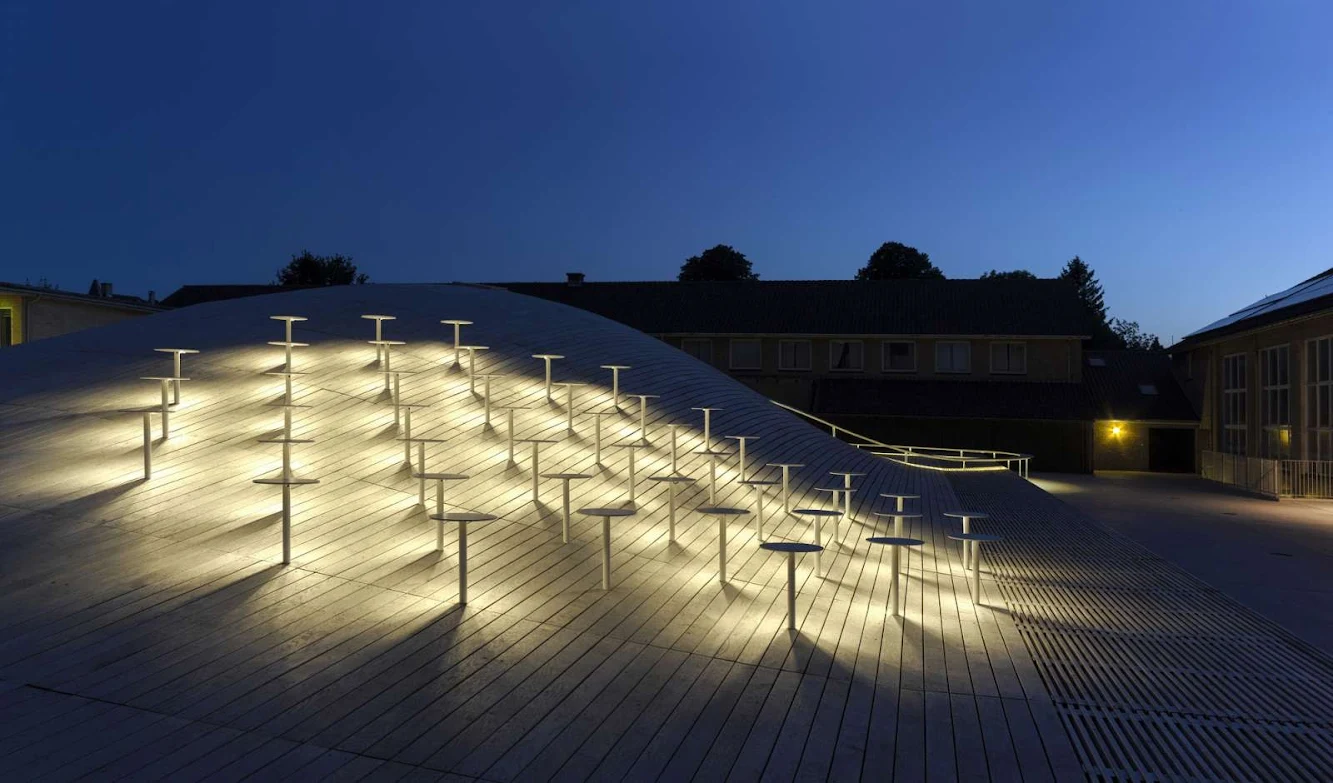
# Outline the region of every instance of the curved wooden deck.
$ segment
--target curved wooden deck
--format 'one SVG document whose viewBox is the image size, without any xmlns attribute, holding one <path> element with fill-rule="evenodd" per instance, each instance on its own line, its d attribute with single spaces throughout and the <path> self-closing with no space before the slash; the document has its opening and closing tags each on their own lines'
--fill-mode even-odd
<svg viewBox="0 0 1333 783">
<path fill-rule="evenodd" d="M 460 286 L 356 286 L 199 306 L 7 352 L 0 367 L 15 382 L 0 391 L 0 674 L 0 771 L 45 779 L 321 777 L 336 779 L 885 779 L 1065 779 L 1081 770 L 1021 634 L 989 581 L 986 606 L 974 607 L 938 514 L 959 504 L 944 476 L 881 462 L 819 433 L 725 377 L 652 339 L 584 313 L 514 295 Z M 823 578 L 799 565 L 798 634 L 785 630 L 785 556 L 760 550 L 750 523 L 731 525 L 729 584 L 718 585 L 716 520 L 687 511 L 707 498 L 706 480 L 682 489 L 677 545 L 666 542 L 666 484 L 646 479 L 669 469 L 666 423 L 693 424 L 681 438 L 681 469 L 702 480 L 708 473 L 696 406 L 715 405 L 714 437 L 751 433 L 750 474 L 766 462 L 799 462 L 792 507 L 828 502 L 815 488 L 834 470 L 864 471 L 843 542 L 825 552 Z M 624 502 L 626 449 L 606 449 L 604 467 L 591 466 L 590 419 L 568 435 L 562 399 L 547 405 L 538 351 L 557 351 L 556 378 L 590 381 L 582 406 L 610 402 L 605 362 L 623 361 L 622 392 L 662 394 L 649 410 L 654 445 L 639 452 L 638 514 L 613 525 L 614 589 L 599 589 L 600 521 L 575 518 L 572 543 L 561 545 L 558 481 L 534 504 L 526 464 L 507 464 L 504 435 L 482 425 L 482 404 L 452 362 L 451 336 L 437 321 L 454 315 L 475 321 L 463 338 L 492 346 L 478 366 L 513 378 L 493 388 L 497 404 L 522 401 L 537 407 L 516 420 L 516 437 L 560 437 L 543 451 L 542 470 L 595 473 L 572 487 L 575 507 Z M 407 341 L 393 352 L 407 401 L 431 406 L 414 413 L 413 435 L 441 439 L 427 466 L 474 477 L 447 489 L 447 506 L 501 516 L 469 535 L 469 606 L 459 609 L 453 548 L 435 553 L 435 530 L 418 498 L 360 313 L 391 312 L 385 337 Z M 255 442 L 276 429 L 282 380 L 263 375 L 282 361 L 267 314 L 300 311 L 297 363 L 295 436 L 317 441 L 293 447 L 297 475 L 318 476 L 321 485 L 296 488 L 291 566 L 278 566 L 277 494 L 249 482 L 277 466 L 277 448 Z M 155 445 L 153 479 L 140 479 L 139 416 L 117 412 L 146 400 L 137 376 L 153 372 L 160 334 L 196 348 L 170 440 Z M 888 554 L 862 541 L 872 530 L 868 503 L 882 490 L 921 493 L 926 518 L 908 531 L 928 543 L 908 557 L 905 617 L 887 616 Z M 750 507 L 753 498 L 732 459 L 720 469 L 718 504 Z M 769 535 L 808 538 L 807 525 L 769 499 Z M 630 406 L 606 427 L 607 443 L 638 433 L 637 411 Z"/>
</svg>

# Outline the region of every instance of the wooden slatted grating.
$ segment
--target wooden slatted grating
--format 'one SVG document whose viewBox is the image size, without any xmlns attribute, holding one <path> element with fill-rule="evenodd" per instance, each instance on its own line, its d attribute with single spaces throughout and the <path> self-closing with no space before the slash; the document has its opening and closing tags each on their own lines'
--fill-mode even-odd
<svg viewBox="0 0 1333 783">
<path fill-rule="evenodd" d="M 640 333 L 579 311 L 510 294 L 453 286 L 352 286 L 205 305 L 23 348 L 3 358 L 13 382 L 0 389 L 0 681 L 0 775 L 47 779 L 309 778 L 542 780 L 977 779 L 1060 780 L 1079 773 L 1067 737 L 1019 635 L 989 583 L 984 606 L 973 605 L 937 514 L 958 504 L 943 474 L 910 470 L 863 454 L 816 431 L 725 376 Z M 684 510 L 675 547 L 666 542 L 665 488 L 644 479 L 668 469 L 665 423 L 687 423 L 680 467 L 701 482 L 680 495 L 683 510 L 704 503 L 707 468 L 695 405 L 721 405 L 713 434 L 758 434 L 751 462 L 799 461 L 794 505 L 827 505 L 828 470 L 863 470 L 854 524 L 825 555 L 822 579 L 808 556 L 798 565 L 798 635 L 785 631 L 785 559 L 758 548 L 750 521 L 730 529 L 731 582 L 717 582 L 717 520 Z M 526 448 L 509 464 L 501 424 L 483 427 L 481 403 L 451 359 L 443 317 L 473 318 L 468 338 L 492 346 L 478 367 L 509 376 L 493 390 L 530 407 L 516 419 L 517 437 L 559 437 L 543 450 L 542 470 L 590 470 L 596 477 L 573 487 L 575 507 L 626 502 L 626 452 L 608 448 L 602 469 L 591 465 L 591 420 L 566 433 L 563 400 L 545 402 L 536 351 L 561 352 L 556 378 L 588 380 L 583 407 L 610 403 L 603 362 L 631 363 L 621 388 L 664 395 L 649 411 L 652 445 L 638 456 L 638 514 L 613 525 L 614 589 L 599 590 L 600 523 L 579 517 L 568 545 L 559 541 L 559 484 L 546 482 L 533 502 Z M 447 508 L 484 510 L 502 517 L 471 532 L 469 604 L 459 609 L 453 530 L 442 554 L 417 496 L 360 312 L 398 314 L 385 336 L 409 341 L 393 353 L 405 400 L 431 405 L 414 416 L 414 433 L 444 440 L 431 449 L 432 466 L 474 477 L 448 488 Z M 286 311 L 312 316 L 299 327 L 297 401 L 312 405 L 295 416 L 295 470 L 324 483 L 296 489 L 292 564 L 278 565 L 278 493 L 249 481 L 278 467 L 279 449 L 255 442 L 278 427 L 281 380 L 262 374 L 281 362 L 281 350 L 263 345 L 281 329 L 266 315 Z M 169 441 L 157 444 L 153 479 L 139 480 L 138 418 L 117 411 L 151 402 L 156 389 L 136 379 L 161 368 L 151 349 L 165 341 L 205 349 L 186 363 L 187 384 Z M 888 616 L 888 552 L 863 543 L 875 523 L 866 513 L 880 491 L 918 492 L 928 518 L 908 531 L 928 542 L 910 557 L 903 619 Z M 720 504 L 752 506 L 734 457 L 720 466 Z M 769 535 L 809 540 L 809 521 L 791 516 L 770 520 Z M 606 443 L 636 436 L 637 410 L 607 420 Z"/>
<path fill-rule="evenodd" d="M 1099 780 L 1333 780 L 1333 659 L 1123 536 L 1103 528 L 1037 487 L 1003 474 L 953 474 L 952 483 L 962 504 L 991 514 L 978 528 L 1007 538 L 990 549 L 986 563 L 1060 713 L 1089 778 Z"/>
</svg>

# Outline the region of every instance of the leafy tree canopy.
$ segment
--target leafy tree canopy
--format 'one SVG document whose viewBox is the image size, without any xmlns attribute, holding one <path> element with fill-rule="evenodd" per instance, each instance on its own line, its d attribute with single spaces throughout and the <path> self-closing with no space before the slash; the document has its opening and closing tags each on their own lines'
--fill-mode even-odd
<svg viewBox="0 0 1333 783">
<path fill-rule="evenodd" d="M 1025 270 L 999 271 L 993 269 L 983 274 L 980 279 L 986 280 L 1013 279 L 1036 280 L 1037 276 L 1029 271 Z"/>
<path fill-rule="evenodd" d="M 1124 348 L 1136 350 L 1163 350 L 1163 346 L 1156 335 L 1143 332 L 1137 322 L 1112 318 L 1109 324 L 1113 333 L 1117 336 L 1122 343 Z"/>
<path fill-rule="evenodd" d="M 929 255 L 909 246 L 896 242 L 885 242 L 873 253 L 866 264 L 856 273 L 855 280 L 881 280 L 910 278 L 933 279 L 944 279 L 944 273 L 930 262 Z"/>
<path fill-rule="evenodd" d="M 679 281 L 723 281 L 758 280 L 760 276 L 753 271 L 751 263 L 744 254 L 727 245 L 719 244 L 687 259 L 681 267 L 678 277 Z"/>
<path fill-rule="evenodd" d="M 358 272 L 356 265 L 352 263 L 352 257 L 340 255 L 320 256 L 312 254 L 307 250 L 303 250 L 299 255 L 294 254 L 288 265 L 278 271 L 276 284 L 286 286 L 322 286 L 355 284 L 365 284 L 368 280 L 368 275 Z"/>
</svg>

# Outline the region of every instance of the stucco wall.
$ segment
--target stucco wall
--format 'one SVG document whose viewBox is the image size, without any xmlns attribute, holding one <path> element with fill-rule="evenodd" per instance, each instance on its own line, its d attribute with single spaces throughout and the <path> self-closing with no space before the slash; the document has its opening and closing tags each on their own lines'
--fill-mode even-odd
<svg viewBox="0 0 1333 783">
<path fill-rule="evenodd" d="M 140 317 L 147 313 L 61 299 L 36 297 L 27 300 L 24 342 L 31 342 L 85 329 L 107 325 L 129 318 Z"/>
</svg>

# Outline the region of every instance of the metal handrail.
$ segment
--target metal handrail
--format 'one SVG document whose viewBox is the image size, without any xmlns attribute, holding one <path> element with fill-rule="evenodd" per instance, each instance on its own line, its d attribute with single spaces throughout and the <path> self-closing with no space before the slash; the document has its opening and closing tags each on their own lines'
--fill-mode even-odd
<svg viewBox="0 0 1333 783">
<path fill-rule="evenodd" d="M 828 429 L 832 437 L 839 438 L 840 434 L 852 439 L 849 444 L 859 449 L 867 450 L 872 454 L 904 465 L 939 470 L 979 470 L 1016 469 L 1023 478 L 1028 478 L 1031 455 L 999 450 L 985 450 L 888 444 L 845 428 L 802 410 L 776 401 L 770 400 L 775 405 Z"/>
</svg>

